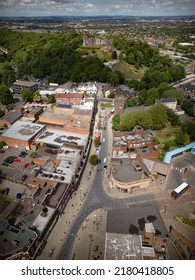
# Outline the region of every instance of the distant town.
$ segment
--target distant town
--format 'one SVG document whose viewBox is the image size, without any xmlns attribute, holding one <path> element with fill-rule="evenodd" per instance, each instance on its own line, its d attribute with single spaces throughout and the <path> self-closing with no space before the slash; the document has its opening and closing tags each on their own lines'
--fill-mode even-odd
<svg viewBox="0 0 195 280">
<path fill-rule="evenodd" d="M 195 17 L 144 18 L 134 17 L 96 17 L 0 18 L 0 233 L 0 260 L 49 260 L 53 259 L 80 260 L 195 260 L 195 84 L 195 43 L 194 25 Z"/>
</svg>

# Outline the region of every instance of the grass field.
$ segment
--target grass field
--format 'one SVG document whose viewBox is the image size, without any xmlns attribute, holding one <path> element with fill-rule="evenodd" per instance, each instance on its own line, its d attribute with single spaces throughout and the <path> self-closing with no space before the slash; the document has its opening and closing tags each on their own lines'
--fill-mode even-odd
<svg viewBox="0 0 195 280">
<path fill-rule="evenodd" d="M 167 127 L 163 129 L 160 132 L 156 133 L 156 137 L 157 137 L 160 143 L 161 144 L 162 144 L 166 141 L 173 140 L 175 139 L 175 133 L 176 129 L 174 129 L 171 127 L 167 128 Z"/>
<path fill-rule="evenodd" d="M 124 74 L 125 78 L 128 80 L 140 80 L 144 74 L 145 70 L 144 68 L 138 69 L 137 69 L 132 65 L 131 65 L 124 61 L 120 61 L 120 62 L 116 64 L 113 66 L 113 70 L 115 70 L 119 71 Z"/>
</svg>

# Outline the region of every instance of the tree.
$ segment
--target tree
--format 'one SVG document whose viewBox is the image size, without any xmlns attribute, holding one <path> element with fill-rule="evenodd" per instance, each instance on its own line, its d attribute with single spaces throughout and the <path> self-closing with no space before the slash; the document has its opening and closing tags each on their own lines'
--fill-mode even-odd
<svg viewBox="0 0 195 280">
<path fill-rule="evenodd" d="M 99 147 L 101 144 L 100 138 L 99 137 L 95 137 L 94 142 L 95 147 Z"/>
<path fill-rule="evenodd" d="M 175 142 L 177 146 L 181 146 L 185 145 L 186 141 L 186 134 L 181 131 L 179 131 L 175 133 Z"/>
<path fill-rule="evenodd" d="M 41 100 L 41 96 L 39 92 L 34 92 L 33 95 L 33 101 L 36 102 L 40 102 Z"/>
<path fill-rule="evenodd" d="M 175 113 L 172 109 L 168 108 L 166 108 L 167 112 L 168 119 L 172 126 L 180 125 L 180 123 L 179 116 L 175 114 Z"/>
<path fill-rule="evenodd" d="M 123 131 L 129 131 L 133 129 L 133 128 L 136 124 L 136 115 L 134 113 L 130 113 L 126 112 L 127 113 L 123 113 L 120 118 L 120 129 Z"/>
<path fill-rule="evenodd" d="M 29 90 L 22 90 L 21 94 L 23 99 L 23 101 L 28 102 L 32 102 L 33 100 L 33 92 L 32 92 Z"/>
<path fill-rule="evenodd" d="M 113 50 L 112 53 L 112 59 L 117 59 L 117 54 L 116 50 Z"/>
<path fill-rule="evenodd" d="M 183 101 L 181 105 L 181 107 L 188 115 L 193 116 L 194 116 L 194 112 L 193 107 L 194 106 L 192 102 L 186 99 L 186 100 Z"/>
<path fill-rule="evenodd" d="M 94 166 L 97 165 L 98 161 L 98 156 L 94 154 L 92 154 L 89 159 L 90 164 Z"/>
<path fill-rule="evenodd" d="M 6 85 L 1 85 L 0 88 L 0 101 L 3 105 L 7 105 L 13 103 L 13 97 L 9 89 Z"/>
<path fill-rule="evenodd" d="M 119 85 L 119 78 L 117 74 L 113 72 L 113 73 L 110 74 L 110 80 L 109 78 L 110 83 L 112 86 L 116 86 Z"/>
<path fill-rule="evenodd" d="M 155 130 L 159 130 L 163 128 L 164 127 L 168 117 L 167 118 L 167 113 L 166 109 L 163 105 L 159 104 L 156 104 L 150 108 L 148 110 L 151 116 L 152 120 L 153 123 L 151 128 Z"/>
<path fill-rule="evenodd" d="M 4 116 L 5 115 L 4 110 L 3 112 L 0 108 L 0 118 Z"/>
<path fill-rule="evenodd" d="M 51 104 L 56 102 L 56 99 L 54 95 L 48 95 L 48 97 L 47 98 L 49 103 Z"/>
</svg>

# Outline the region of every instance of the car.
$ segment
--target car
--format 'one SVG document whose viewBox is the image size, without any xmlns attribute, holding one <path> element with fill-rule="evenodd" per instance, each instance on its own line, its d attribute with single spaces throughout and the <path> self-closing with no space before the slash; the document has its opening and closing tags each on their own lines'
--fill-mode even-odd
<svg viewBox="0 0 195 280">
<path fill-rule="evenodd" d="M 104 143 L 106 140 L 104 137 L 102 141 Z"/>
<path fill-rule="evenodd" d="M 5 151 L 0 149 L 0 153 L 5 153 Z"/>
<path fill-rule="evenodd" d="M 25 175 L 22 176 L 21 181 L 23 182 L 25 180 L 27 180 L 25 179 L 29 176 L 25 174 Z"/>
<path fill-rule="evenodd" d="M 26 152 L 21 152 L 19 155 L 19 157 L 24 158 L 28 155 L 27 154 Z"/>
<path fill-rule="evenodd" d="M 96 155 L 99 155 L 99 149 L 96 149 Z"/>
<path fill-rule="evenodd" d="M 9 165 L 9 163 L 8 162 L 4 162 L 3 161 L 2 166 L 4 166 L 8 167 Z"/>
<path fill-rule="evenodd" d="M 23 166 L 23 168 L 27 168 L 29 165 L 29 163 L 25 163 Z"/>
<path fill-rule="evenodd" d="M 21 160 L 17 158 L 16 159 L 15 157 L 14 162 L 21 162 Z"/>
<path fill-rule="evenodd" d="M 5 162 L 4 163 L 12 164 L 13 162 L 13 160 L 11 159 L 7 159 L 3 161 Z"/>
</svg>

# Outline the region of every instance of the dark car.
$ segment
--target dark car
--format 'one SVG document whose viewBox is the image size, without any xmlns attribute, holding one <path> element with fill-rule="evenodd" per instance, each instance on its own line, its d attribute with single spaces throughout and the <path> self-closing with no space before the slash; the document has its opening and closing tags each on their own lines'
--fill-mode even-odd
<svg viewBox="0 0 195 280">
<path fill-rule="evenodd" d="M 9 165 L 9 163 L 5 162 L 4 163 L 3 161 L 2 166 L 4 166 L 8 167 Z"/>
<path fill-rule="evenodd" d="M 25 174 L 26 175 L 23 175 L 21 179 L 23 183 L 24 180 L 27 180 L 25 179 L 29 176 Z"/>
<path fill-rule="evenodd" d="M 0 149 L 0 153 L 5 153 L 5 151 Z"/>
<path fill-rule="evenodd" d="M 7 159 L 3 161 L 5 162 L 3 163 L 12 164 L 13 162 L 13 160 L 11 159 Z"/>
<path fill-rule="evenodd" d="M 28 155 L 27 154 L 26 152 L 21 152 L 19 155 L 19 157 L 24 158 Z"/>
</svg>

